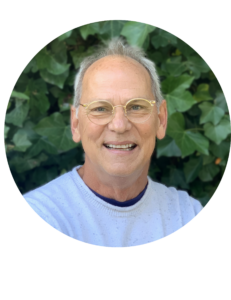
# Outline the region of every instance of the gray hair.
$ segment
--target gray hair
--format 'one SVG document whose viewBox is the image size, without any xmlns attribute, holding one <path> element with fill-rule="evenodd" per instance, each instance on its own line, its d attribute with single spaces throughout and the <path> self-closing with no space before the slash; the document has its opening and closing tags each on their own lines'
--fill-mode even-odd
<svg viewBox="0 0 231 300">
<path fill-rule="evenodd" d="M 151 77 L 152 89 L 156 102 L 158 110 L 159 112 L 159 107 L 163 99 L 161 92 L 159 78 L 155 67 L 155 63 L 145 57 L 145 52 L 141 49 L 139 47 L 127 45 L 122 38 L 114 38 L 109 41 L 106 47 L 99 49 L 97 53 L 87 57 L 81 62 L 79 70 L 75 78 L 74 87 L 74 96 L 73 103 L 74 107 L 78 108 L 80 102 L 82 90 L 82 84 L 84 75 L 87 69 L 95 62 L 100 59 L 104 57 L 113 55 L 120 56 L 125 56 L 131 58 L 135 60 L 145 67 Z"/>
</svg>

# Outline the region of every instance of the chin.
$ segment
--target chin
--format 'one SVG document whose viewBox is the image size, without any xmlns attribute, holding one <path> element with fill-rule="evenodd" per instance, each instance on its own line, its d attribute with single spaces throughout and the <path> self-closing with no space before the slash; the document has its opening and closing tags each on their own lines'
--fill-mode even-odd
<svg viewBox="0 0 231 300">
<path fill-rule="evenodd" d="M 133 174 L 138 170 L 136 169 L 127 167 L 129 166 L 121 166 L 112 167 L 105 169 L 108 174 L 108 175 L 118 177 L 127 177 Z"/>
</svg>

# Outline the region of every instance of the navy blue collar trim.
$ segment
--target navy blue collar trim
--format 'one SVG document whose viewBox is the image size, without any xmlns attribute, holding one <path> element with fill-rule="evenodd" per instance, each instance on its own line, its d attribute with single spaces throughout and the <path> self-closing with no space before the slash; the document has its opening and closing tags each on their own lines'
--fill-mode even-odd
<svg viewBox="0 0 231 300">
<path fill-rule="evenodd" d="M 93 190 L 91 189 L 92 192 L 98 197 L 106 202 L 115 206 L 123 207 L 127 207 L 131 206 L 135 204 L 141 199 L 145 192 L 147 188 L 148 183 L 143 191 L 137 196 L 135 198 L 128 200 L 124 202 L 122 202 L 109 198 L 103 196 L 99 194 Z"/>
</svg>

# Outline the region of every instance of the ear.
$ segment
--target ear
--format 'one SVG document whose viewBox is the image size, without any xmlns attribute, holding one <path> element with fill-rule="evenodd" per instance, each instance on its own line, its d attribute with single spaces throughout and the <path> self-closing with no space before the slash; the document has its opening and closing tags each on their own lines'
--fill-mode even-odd
<svg viewBox="0 0 231 300">
<path fill-rule="evenodd" d="M 166 131 L 167 127 L 167 105 L 166 100 L 162 100 L 162 102 L 159 108 L 158 121 L 157 138 L 159 139 L 163 139 L 165 136 Z"/>
<path fill-rule="evenodd" d="M 72 138 L 75 143 L 76 143 L 80 142 L 81 138 L 79 130 L 79 120 L 77 116 L 76 118 L 76 108 L 73 106 L 71 106 L 71 124 Z"/>
</svg>

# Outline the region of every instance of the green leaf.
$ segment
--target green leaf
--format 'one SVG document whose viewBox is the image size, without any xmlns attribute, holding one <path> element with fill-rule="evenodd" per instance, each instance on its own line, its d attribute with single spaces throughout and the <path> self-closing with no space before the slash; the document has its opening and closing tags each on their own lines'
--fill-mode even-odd
<svg viewBox="0 0 231 300">
<path fill-rule="evenodd" d="M 125 21 L 120 21 L 114 20 L 116 21 L 105 21 L 103 24 L 102 29 L 101 27 L 99 38 L 101 38 L 102 37 L 107 39 L 119 36 L 122 29 L 125 23 Z"/>
<path fill-rule="evenodd" d="M 184 174 L 182 170 L 174 167 L 169 169 L 171 170 L 167 173 L 165 169 L 165 171 L 164 174 L 161 179 L 162 182 L 168 186 L 173 186 L 177 188 L 188 189 L 188 184 L 186 183 Z"/>
<path fill-rule="evenodd" d="M 22 125 L 28 114 L 29 109 L 29 105 L 26 101 L 26 103 L 21 102 L 23 101 L 16 100 L 16 106 L 10 113 L 6 114 L 6 120 L 5 118 L 6 123 L 10 123 L 16 125 L 14 126 L 22 127 Z"/>
<path fill-rule="evenodd" d="M 200 77 L 201 73 L 205 73 L 209 71 L 210 69 L 206 62 L 198 55 L 194 55 L 189 57 L 188 56 L 188 61 L 186 63 L 187 66 L 191 71 L 195 77 L 196 79 Z"/>
<path fill-rule="evenodd" d="M 194 78 L 188 75 L 181 75 L 183 76 L 175 77 L 171 76 L 167 77 L 167 79 L 162 82 L 162 89 L 166 96 L 168 111 L 169 116 L 175 112 L 178 111 L 184 112 L 185 111 L 192 107 L 196 102 L 189 91 L 185 91 L 186 88 L 190 87 L 191 84 Z"/>
<path fill-rule="evenodd" d="M 203 102 L 203 103 L 199 105 L 200 110 L 201 108 L 202 114 L 200 118 L 200 124 L 205 124 L 203 123 L 211 122 L 215 125 L 217 125 L 225 114 L 224 110 L 216 106 L 211 103 L 207 102 Z"/>
<path fill-rule="evenodd" d="M 42 114 L 43 114 L 49 109 L 50 105 L 49 100 L 47 96 L 43 94 L 39 94 L 35 96 L 32 96 L 31 99 L 31 105 L 35 106 L 41 113 Z"/>
<path fill-rule="evenodd" d="M 38 79 L 29 81 L 29 84 L 27 86 L 27 92 L 34 95 L 42 94 L 46 94 L 48 93 L 47 86 L 43 79 L 41 78 Z"/>
<path fill-rule="evenodd" d="M 220 108 L 224 110 L 224 112 L 229 112 L 228 109 L 227 103 L 223 93 L 222 92 L 218 92 L 217 94 L 216 92 L 216 97 L 214 101 L 215 105 Z"/>
<path fill-rule="evenodd" d="M 4 137 L 6 140 L 8 133 L 8 132 L 10 128 L 11 127 L 9 127 L 5 125 L 4 128 Z"/>
<path fill-rule="evenodd" d="M 64 73 L 60 75 L 55 75 L 51 74 L 46 70 L 41 70 L 40 73 L 41 77 L 47 82 L 51 84 L 53 84 L 57 86 L 62 89 L 64 86 L 65 81 L 67 78 L 69 74 L 69 71 L 67 71 Z"/>
<path fill-rule="evenodd" d="M 91 47 L 90 47 L 86 50 L 88 51 L 84 51 L 84 49 L 81 49 L 77 51 L 75 50 L 70 52 L 70 53 L 72 57 L 72 59 L 76 69 L 79 68 L 80 64 L 84 58 L 89 56 L 93 54 L 94 53 L 94 49 Z"/>
<path fill-rule="evenodd" d="M 44 137 L 40 137 L 37 141 L 33 143 L 33 145 L 29 150 L 27 154 L 28 157 L 34 157 L 38 155 L 41 151 L 45 151 L 50 154 L 58 154 L 56 147 L 47 140 L 48 139 Z"/>
<path fill-rule="evenodd" d="M 121 36 L 122 34 L 127 40 L 129 44 L 134 45 L 141 47 L 142 47 L 146 39 L 149 34 L 150 33 L 155 30 L 156 27 L 143 23 L 141 23 L 133 21 L 126 22 L 121 32 Z"/>
<path fill-rule="evenodd" d="M 11 168 L 15 168 L 17 173 L 21 173 L 32 169 L 39 166 L 41 163 L 47 160 L 48 156 L 46 156 L 46 155 L 42 153 L 37 157 L 27 159 L 23 157 L 17 157 L 19 156 L 13 157 L 13 158 L 10 163 Z"/>
<path fill-rule="evenodd" d="M 185 64 L 181 62 L 181 57 L 179 56 L 177 57 L 173 57 L 168 59 L 164 65 L 167 72 L 172 76 L 179 76 L 184 72 L 185 72 L 187 68 L 186 68 Z"/>
<path fill-rule="evenodd" d="M 29 100 L 29 97 L 25 94 L 20 92 L 14 91 L 13 91 L 11 95 L 12 98 L 15 98 L 25 100 Z"/>
<path fill-rule="evenodd" d="M 195 100 L 199 102 L 202 101 L 212 100 L 213 99 L 209 93 L 209 85 L 207 84 L 200 84 L 197 88 L 197 90 L 195 94 L 193 96 Z"/>
<path fill-rule="evenodd" d="M 168 45 L 169 44 L 174 44 L 174 46 L 177 42 L 177 37 L 166 31 L 159 29 L 159 31 L 157 35 L 155 35 L 151 38 L 151 42 L 153 46 L 157 49 L 160 47 L 164 47 Z"/>
<path fill-rule="evenodd" d="M 79 29 L 81 35 L 84 40 L 86 40 L 89 35 L 93 35 L 97 32 L 97 28 L 93 26 L 95 25 L 93 24 L 86 24 L 88 25 L 81 26 Z"/>
<path fill-rule="evenodd" d="M 71 36 L 72 32 L 72 30 L 69 31 L 59 36 L 58 39 L 60 41 L 62 41 L 66 39 Z"/>
<path fill-rule="evenodd" d="M 49 54 L 45 48 L 44 48 L 37 54 L 35 58 L 39 69 L 42 70 L 46 69 L 48 72 L 54 75 L 58 75 L 62 74 L 68 70 L 70 66 L 70 64 L 61 64 L 55 60 L 55 59 L 50 53 Z"/>
<path fill-rule="evenodd" d="M 204 136 L 197 132 L 184 131 L 181 136 L 180 138 L 176 138 L 175 141 L 177 145 L 178 145 L 182 152 L 182 156 L 184 157 L 189 155 L 193 153 L 197 150 L 198 151 L 201 153 L 206 154 L 208 154 L 208 149 L 209 143 L 208 141 Z"/>
<path fill-rule="evenodd" d="M 48 138 L 48 139 L 58 150 L 67 151 L 77 146 L 76 145 L 72 140 L 72 136 L 71 133 L 70 126 L 65 125 L 64 120 L 63 122 L 63 117 L 60 113 L 56 112 L 51 115 L 50 116 L 43 119 L 34 127 L 34 131 L 40 135 Z"/>
<path fill-rule="evenodd" d="M 190 76 L 185 74 L 178 77 L 177 77 L 170 76 L 162 82 L 162 90 L 164 94 L 169 94 L 173 92 L 181 92 L 186 89 L 190 87 L 194 79 L 194 77 Z"/>
<path fill-rule="evenodd" d="M 204 154 L 209 154 L 208 152 L 209 142 L 204 136 L 197 132 L 193 132 L 185 129 L 184 116 L 180 113 L 175 113 L 169 117 L 168 123 L 167 134 L 174 139 L 176 143 L 180 149 L 182 153 L 183 158 L 184 157 L 191 154 L 196 150 Z"/>
<path fill-rule="evenodd" d="M 214 163 L 215 159 L 215 157 L 210 155 L 203 155 L 203 166 L 207 164 Z"/>
<path fill-rule="evenodd" d="M 222 141 L 220 145 L 214 144 L 216 143 L 211 143 L 210 148 L 210 149 L 212 153 L 215 157 L 223 159 L 228 156 L 230 149 L 230 141 Z"/>
<path fill-rule="evenodd" d="M 200 180 L 204 182 L 212 181 L 215 176 L 219 173 L 220 169 L 218 166 L 213 163 L 214 164 L 208 164 L 206 165 L 200 170 L 199 175 Z"/>
<path fill-rule="evenodd" d="M 193 53 L 195 52 L 189 45 L 182 40 L 178 38 L 177 43 L 177 48 L 179 49 L 181 53 L 187 57 L 188 57 Z"/>
<path fill-rule="evenodd" d="M 200 170 L 202 166 L 203 162 L 202 156 L 200 156 L 196 158 L 192 157 L 190 157 L 189 161 L 185 163 L 184 162 L 184 167 L 183 167 L 186 180 L 187 183 L 189 183 L 195 180 L 196 176 L 197 177 Z"/>
<path fill-rule="evenodd" d="M 7 112 L 9 110 L 12 104 L 12 103 L 11 99 L 10 99 L 7 106 Z"/>
<path fill-rule="evenodd" d="M 177 111 L 182 112 L 186 111 L 192 107 L 196 102 L 189 91 L 182 91 L 176 90 L 176 91 L 169 94 L 165 97 L 167 102 L 168 116 L 169 116 L 175 112 Z"/>
<path fill-rule="evenodd" d="M 25 132 L 22 130 L 18 130 L 14 135 L 12 141 L 13 141 L 15 145 L 14 150 L 17 151 L 25 152 L 32 144 L 28 139 L 27 136 L 26 132 Z"/>
<path fill-rule="evenodd" d="M 65 43 L 66 42 L 60 42 L 57 38 L 50 43 L 50 44 L 52 55 L 54 59 L 62 65 L 67 63 L 67 47 Z"/>
<path fill-rule="evenodd" d="M 28 65 L 24 68 L 23 73 L 28 74 L 30 71 L 35 72 L 37 71 L 37 65 L 35 59 L 33 59 L 27 64 Z"/>
<path fill-rule="evenodd" d="M 223 118 L 218 125 L 214 125 L 211 123 L 207 123 L 204 125 L 205 135 L 207 137 L 218 145 L 231 133 L 230 122 L 228 119 L 224 118 Z"/>
<path fill-rule="evenodd" d="M 162 157 L 160 156 L 172 157 L 174 156 L 179 157 L 181 156 L 181 152 L 179 148 L 176 144 L 174 140 L 171 138 L 167 136 L 165 136 L 165 138 L 161 140 L 157 140 L 157 158 Z"/>
</svg>

